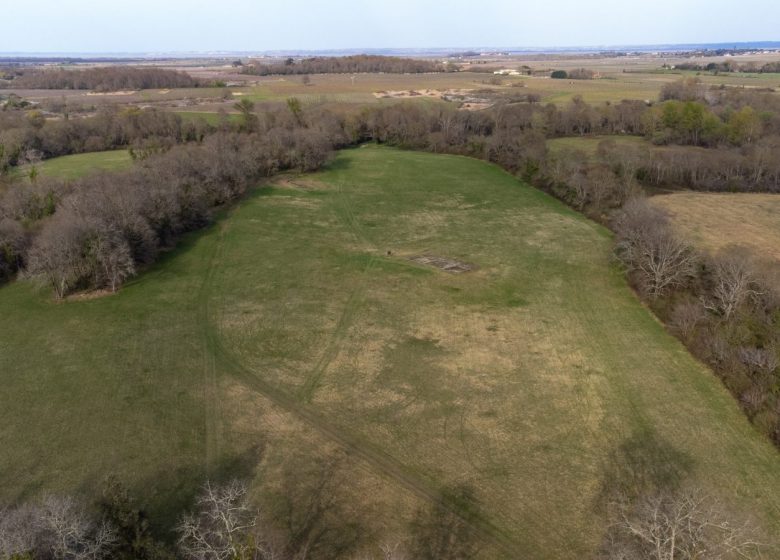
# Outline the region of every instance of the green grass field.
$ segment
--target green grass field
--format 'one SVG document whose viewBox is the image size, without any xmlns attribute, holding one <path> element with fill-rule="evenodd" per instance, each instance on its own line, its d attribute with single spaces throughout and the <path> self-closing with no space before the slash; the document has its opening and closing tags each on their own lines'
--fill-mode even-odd
<svg viewBox="0 0 780 560">
<path fill-rule="evenodd" d="M 600 496 L 638 456 L 652 469 L 675 464 L 691 483 L 713 492 L 737 509 L 750 510 L 770 532 L 780 527 L 780 456 L 752 427 L 715 376 L 691 357 L 636 299 L 612 261 L 609 232 L 491 165 L 471 159 L 368 147 L 340 152 L 326 172 L 287 180 L 257 191 L 207 231 L 195 235 L 116 295 L 55 303 L 46 292 L 22 281 L 0 288 L 0 383 L 1 500 L 52 490 L 94 492 L 95 481 L 110 471 L 131 483 L 159 513 L 176 511 L 204 478 L 227 473 L 258 444 L 263 447 L 261 463 L 248 475 L 265 484 L 286 455 L 343 447 L 355 460 L 347 491 L 376 527 L 397 529 L 418 505 L 439 499 L 442 489 L 464 484 L 473 490 L 473 502 L 446 502 L 484 537 L 483 557 L 577 559 L 592 556 L 605 526 L 595 507 Z M 456 275 L 410 260 L 424 254 L 470 263 L 472 271 Z"/>
<path fill-rule="evenodd" d="M 100 171 L 113 171 L 127 169 L 132 165 L 132 159 L 127 149 L 98 152 L 92 152 L 59 157 L 45 160 L 38 165 L 38 171 L 42 176 L 55 177 L 70 180 L 77 179 L 92 173 Z"/>
</svg>

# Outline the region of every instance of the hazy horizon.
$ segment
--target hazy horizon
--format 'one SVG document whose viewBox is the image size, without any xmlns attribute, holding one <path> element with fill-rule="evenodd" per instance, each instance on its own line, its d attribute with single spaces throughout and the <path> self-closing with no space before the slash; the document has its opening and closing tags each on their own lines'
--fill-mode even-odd
<svg viewBox="0 0 780 560">
<path fill-rule="evenodd" d="M 150 0 L 138 0 L 131 4 L 113 1 L 73 0 L 68 2 L 41 0 L 37 6 L 34 20 L 20 10 L 6 14 L 7 24 L 0 39 L 0 53 L 147 53 L 307 51 L 397 49 L 451 49 L 472 47 L 545 49 L 611 46 L 713 44 L 774 41 L 780 24 L 780 8 L 770 0 L 744 0 L 737 11 L 725 0 L 692 0 L 682 3 L 671 0 L 658 0 L 653 3 L 598 0 L 587 2 L 564 0 L 549 5 L 501 0 L 486 0 L 478 5 L 461 0 L 444 3 L 427 0 L 380 1 L 367 6 L 346 0 L 312 0 L 297 8 L 281 3 L 228 0 L 216 5 L 202 1 L 171 0 L 163 4 Z"/>
<path fill-rule="evenodd" d="M 630 50 L 641 52 L 648 52 L 667 49 L 672 50 L 706 48 L 780 49 L 780 41 L 757 41 L 724 41 L 708 43 L 670 43 L 624 44 L 556 45 L 545 47 L 530 45 L 454 45 L 446 47 L 428 47 L 423 45 L 408 47 L 353 47 L 322 49 L 298 49 L 232 50 L 221 49 L 207 50 L 171 50 L 127 51 L 6 51 L 0 50 L 0 56 L 18 56 L 41 57 L 46 56 L 73 57 L 78 56 L 103 57 L 115 57 L 194 56 L 229 56 L 238 55 L 299 53 L 304 54 L 330 53 L 339 54 L 387 54 L 412 55 L 422 53 L 439 54 L 473 50 L 479 52 L 540 53 L 564 53 Z"/>
</svg>

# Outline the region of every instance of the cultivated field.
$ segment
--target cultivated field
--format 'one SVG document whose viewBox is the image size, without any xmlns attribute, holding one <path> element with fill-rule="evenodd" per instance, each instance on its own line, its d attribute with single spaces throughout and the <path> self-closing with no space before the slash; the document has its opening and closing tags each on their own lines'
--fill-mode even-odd
<svg viewBox="0 0 780 560">
<path fill-rule="evenodd" d="M 189 114 L 196 111 L 215 122 L 217 111 L 234 112 L 233 105 L 238 99 L 247 99 L 257 103 L 279 103 L 290 97 L 297 97 L 304 103 L 351 105 L 396 102 L 384 92 L 465 91 L 488 89 L 510 98 L 535 93 L 543 103 L 567 104 L 576 96 L 591 104 L 616 103 L 624 99 L 656 101 L 663 85 L 685 78 L 697 78 L 711 86 L 780 90 L 780 74 L 731 73 L 715 75 L 711 73 L 662 69 L 663 64 L 671 65 L 693 61 L 700 64 L 725 60 L 721 57 L 686 59 L 645 56 L 600 57 L 572 55 L 538 56 L 481 57 L 473 66 L 453 59 L 448 62 L 462 68 L 461 72 L 421 74 L 317 74 L 310 76 L 310 83 L 304 83 L 301 76 L 256 76 L 239 74 L 235 68 L 220 66 L 193 66 L 185 60 L 169 68 L 190 73 L 194 76 L 224 82 L 228 87 L 212 87 L 140 90 L 101 93 L 81 90 L 0 90 L 0 97 L 13 94 L 40 105 L 44 109 L 65 100 L 72 107 L 81 107 L 90 112 L 106 105 L 134 105 L 142 107 L 155 107 Z M 554 69 L 572 70 L 586 67 L 595 72 L 595 80 L 552 79 L 547 76 Z M 537 74 L 495 77 L 492 70 L 519 69 L 524 72 L 530 68 Z M 755 60 L 761 62 L 776 60 L 776 55 L 766 55 Z M 734 58 L 739 63 L 754 61 L 749 57 Z"/>
<path fill-rule="evenodd" d="M 256 192 L 203 234 L 196 234 L 116 295 L 54 303 L 46 292 L 21 281 L 0 288 L 0 315 L 11 328 L 0 329 L 0 472 L 5 473 L 0 498 L 22 497 L 45 490 L 94 490 L 96 480 L 112 471 L 143 492 L 157 512 L 178 511 L 205 476 L 252 476 L 258 485 L 273 485 L 290 455 L 305 464 L 330 449 L 344 449 L 351 457 L 349 482 L 343 489 L 365 521 L 396 530 L 422 504 L 439 501 L 466 520 L 484 539 L 482 557 L 577 559 L 591 556 L 603 532 L 602 499 L 614 485 L 628 485 L 627 471 L 675 473 L 684 483 L 703 487 L 739 509 L 751 512 L 770 531 L 780 531 L 780 465 L 775 448 L 753 429 L 715 376 L 700 364 L 640 305 L 611 259 L 611 240 L 607 231 L 491 165 L 464 158 L 367 147 L 341 152 L 323 174 L 287 178 Z M 457 488 L 467 488 L 472 498 L 448 499 Z"/>
<path fill-rule="evenodd" d="M 521 80 L 529 89 L 541 94 L 543 101 L 559 104 L 568 102 L 576 95 L 580 95 L 588 103 L 618 102 L 623 99 L 646 100 L 657 100 L 661 87 L 665 84 L 685 78 L 697 78 L 706 84 L 717 86 L 755 88 L 780 88 L 780 74 L 731 73 L 714 75 L 708 72 L 683 71 L 676 69 L 661 69 L 664 64 L 672 66 L 687 62 L 692 62 L 705 65 L 710 62 L 722 62 L 729 59 L 724 57 L 684 58 L 669 56 L 595 56 L 571 54 L 554 56 L 508 57 L 481 60 L 489 67 L 513 69 L 527 66 L 538 72 L 549 72 L 556 69 L 569 71 L 582 68 L 590 69 L 596 73 L 596 79 L 590 80 L 551 79 L 545 76 L 515 77 L 509 79 Z M 761 63 L 778 60 L 778 54 L 732 57 L 731 61 L 741 63 L 754 62 Z"/>
</svg>

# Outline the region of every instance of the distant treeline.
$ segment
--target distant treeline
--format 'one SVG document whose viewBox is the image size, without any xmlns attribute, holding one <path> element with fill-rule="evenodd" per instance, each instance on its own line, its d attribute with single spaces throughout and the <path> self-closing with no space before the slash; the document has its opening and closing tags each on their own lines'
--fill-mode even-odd
<svg viewBox="0 0 780 560">
<path fill-rule="evenodd" d="M 57 89 L 90 90 L 102 92 L 156 88 L 173 88 L 198 87 L 205 84 L 183 72 L 151 67 L 106 66 L 79 70 L 58 69 L 54 70 L 31 69 L 6 71 L 4 76 L 9 80 L 8 87 L 23 89 Z"/>
<path fill-rule="evenodd" d="M 688 63 L 683 63 L 675 65 L 675 69 L 694 71 L 721 72 L 727 73 L 730 72 L 756 73 L 780 73 L 780 62 L 771 62 L 760 64 L 754 62 L 740 63 L 730 60 L 718 63 L 712 62 L 706 64 Z"/>
<path fill-rule="evenodd" d="M 127 271 L 149 262 L 159 247 L 171 245 L 179 234 L 207 222 L 210 209 L 242 194 L 252 180 L 285 169 L 317 170 L 331 149 L 372 141 L 408 148 L 467 155 L 496 163 L 602 222 L 607 214 L 635 195 L 641 184 L 681 189 L 780 192 L 780 111 L 769 112 L 780 102 L 749 90 L 715 90 L 709 102 L 671 100 L 653 107 L 636 101 L 594 107 L 578 99 L 563 107 L 520 102 L 477 112 L 460 111 L 453 105 L 423 105 L 411 102 L 339 114 L 317 106 L 305 107 L 291 98 L 286 107 L 257 114 L 249 101 L 236 104 L 243 113 L 237 122 L 210 126 L 201 121 L 184 123 L 177 115 L 150 110 L 103 110 L 97 117 L 54 121 L 19 110 L 0 112 L 0 173 L 20 164 L 34 164 L 38 159 L 73 153 L 127 147 L 144 163 L 129 173 L 112 174 L 111 179 L 91 178 L 67 187 L 32 175 L 33 184 L 11 186 L 0 201 L 0 218 L 4 218 L 5 242 L 0 238 L 0 275 L 9 277 L 22 268 L 48 279 L 60 297 L 75 289 L 117 287 L 108 274 L 95 270 L 99 259 L 83 247 L 68 257 L 66 279 L 45 272 L 44 248 L 62 254 L 58 242 L 68 239 L 77 223 L 93 232 L 77 239 L 94 239 L 94 227 L 106 227 L 111 236 L 127 230 L 123 224 L 104 224 L 115 193 L 122 193 L 123 204 L 137 195 L 138 207 L 133 223 L 146 223 L 144 236 L 135 231 L 117 242 L 129 256 Z M 644 135 L 662 146 L 652 149 L 603 141 L 597 159 L 577 150 L 548 154 L 546 138 L 595 134 L 625 134 Z M 171 203 L 145 206 L 152 191 Z M 682 92 L 698 85 L 685 83 Z"/>
<path fill-rule="evenodd" d="M 327 73 L 421 73 L 444 72 L 454 70 L 441 62 L 398 57 L 374 55 L 355 55 L 340 57 L 318 57 L 308 58 L 297 61 L 291 58 L 281 63 L 273 64 L 265 64 L 258 62 L 251 63 L 242 69 L 242 73 L 256 75 L 293 75 Z"/>
<path fill-rule="evenodd" d="M 780 99 L 773 93 L 750 89 L 730 88 L 709 88 L 697 80 L 686 80 L 665 85 L 661 93 L 661 103 L 650 104 L 640 101 L 626 100 L 619 103 L 591 105 L 576 97 L 565 106 L 529 102 L 508 102 L 480 112 L 458 111 L 454 104 L 437 106 L 431 110 L 412 104 L 401 104 L 380 114 L 370 109 L 340 118 L 342 127 L 350 126 L 363 139 L 391 138 L 393 142 L 412 148 L 423 147 L 481 157 L 490 146 L 523 143 L 524 137 L 547 138 L 574 136 L 626 134 L 645 137 L 658 148 L 637 150 L 637 172 L 643 179 L 655 185 L 707 190 L 780 191 Z M 41 113 L 26 110 L 21 103 L 13 103 L 0 112 L 0 174 L 28 159 L 31 152 L 39 152 L 42 158 L 129 146 L 142 139 L 153 138 L 168 145 L 202 139 L 208 128 L 202 121 L 183 122 L 174 114 L 133 108 L 101 110 L 95 118 L 48 120 Z M 526 150 L 513 149 L 510 154 L 497 163 L 516 168 L 525 157 Z M 632 149 L 622 148 L 617 152 L 623 157 L 631 155 Z M 241 112 L 251 116 L 253 109 L 239 104 Z M 535 153 L 544 147 L 542 143 L 530 150 Z M 300 115 L 300 102 L 292 105 Z"/>
<path fill-rule="evenodd" d="M 595 75 L 595 72 L 591 70 L 582 68 L 567 71 L 563 70 L 556 70 L 551 73 L 551 78 L 556 79 L 588 80 L 593 79 Z"/>
</svg>

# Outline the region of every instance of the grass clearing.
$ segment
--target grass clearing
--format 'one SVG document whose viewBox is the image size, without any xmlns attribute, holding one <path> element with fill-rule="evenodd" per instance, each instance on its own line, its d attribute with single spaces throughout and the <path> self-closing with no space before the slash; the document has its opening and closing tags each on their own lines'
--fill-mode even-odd
<svg viewBox="0 0 780 560">
<path fill-rule="evenodd" d="M 778 451 L 753 430 L 727 391 L 637 301 L 612 261 L 609 232 L 497 168 L 475 160 L 368 146 L 339 153 L 327 171 L 258 191 L 206 232 L 188 237 L 182 245 L 115 296 L 56 304 L 26 281 L 0 287 L 0 315 L 11 328 L 0 330 L 0 446 L 0 472 L 5 473 L 0 500 L 48 490 L 92 489 L 102 475 L 114 471 L 140 489 L 158 510 L 172 510 L 190 498 L 203 477 L 225 475 L 258 444 L 265 445 L 259 468 L 243 472 L 263 482 L 292 452 L 312 455 L 329 446 L 345 448 L 355 461 L 349 497 L 368 506 L 374 528 L 397 526 L 417 505 L 437 499 L 443 489 L 466 485 L 474 491 L 473 502 L 450 502 L 487 540 L 482 556 L 572 559 L 592 556 L 605 522 L 593 511 L 603 488 L 632 456 L 623 452 L 633 442 L 654 444 L 647 452 L 651 462 L 680 461 L 694 483 L 755 514 L 770 532 L 780 528 L 780 482 Z M 474 266 L 458 275 L 410 260 L 423 254 Z"/>
<path fill-rule="evenodd" d="M 127 149 L 116 150 L 78 154 L 58 157 L 42 161 L 38 166 L 38 170 L 42 176 L 59 178 L 67 180 L 74 180 L 99 171 L 113 171 L 129 169 L 133 161 Z"/>
</svg>

